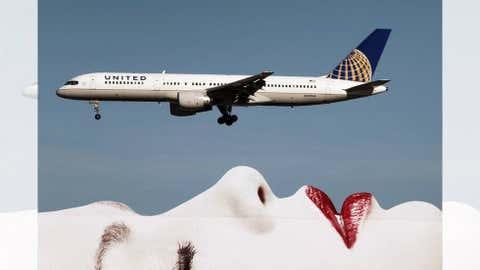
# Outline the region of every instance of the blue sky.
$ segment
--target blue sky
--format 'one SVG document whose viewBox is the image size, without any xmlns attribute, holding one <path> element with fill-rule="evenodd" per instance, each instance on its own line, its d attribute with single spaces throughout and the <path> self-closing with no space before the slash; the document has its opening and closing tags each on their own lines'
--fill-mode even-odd
<svg viewBox="0 0 480 270">
<path fill-rule="evenodd" d="M 281 3 L 277 1 L 194 1 L 190 2 L 134 1 L 97 1 L 43 0 L 39 6 L 39 74 L 40 88 L 39 111 L 39 207 L 42 211 L 72 207 L 100 200 L 117 200 L 128 204 L 141 213 L 154 214 L 169 209 L 211 186 L 230 168 L 237 165 L 249 165 L 262 172 L 277 196 L 288 196 L 305 184 L 317 186 L 328 193 L 338 208 L 349 193 L 371 191 L 384 208 L 409 200 L 424 200 L 440 206 L 441 200 L 441 1 L 435 1 L 332 1 L 301 1 Z M 295 108 L 234 108 L 240 120 L 230 128 L 216 124 L 217 110 L 186 118 L 176 118 L 169 115 L 168 104 L 107 102 L 101 103 L 102 121 L 94 121 L 92 107 L 86 102 L 63 100 L 55 96 L 55 90 L 68 79 L 79 74 L 98 71 L 154 72 L 199 73 L 252 74 L 267 69 L 272 70 L 278 75 L 324 75 L 375 28 L 393 28 L 392 33 L 374 77 L 391 79 L 389 93 L 378 96 L 322 106 Z"/>
</svg>

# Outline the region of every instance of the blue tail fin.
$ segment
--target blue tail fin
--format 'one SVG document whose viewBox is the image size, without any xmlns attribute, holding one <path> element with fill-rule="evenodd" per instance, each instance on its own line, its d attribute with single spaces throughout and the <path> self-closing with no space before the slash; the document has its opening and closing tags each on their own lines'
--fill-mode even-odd
<svg viewBox="0 0 480 270">
<path fill-rule="evenodd" d="M 328 78 L 364 82 L 370 81 L 374 73 L 389 36 L 391 29 L 376 29 L 344 59 L 327 75 Z"/>
</svg>

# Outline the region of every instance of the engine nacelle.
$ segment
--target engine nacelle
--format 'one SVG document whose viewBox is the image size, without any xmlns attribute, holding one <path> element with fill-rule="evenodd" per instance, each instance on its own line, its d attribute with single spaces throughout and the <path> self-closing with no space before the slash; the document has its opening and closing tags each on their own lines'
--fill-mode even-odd
<svg viewBox="0 0 480 270">
<path fill-rule="evenodd" d="M 194 110 L 191 109 L 187 110 L 186 110 L 178 104 L 176 103 L 170 103 L 170 114 L 176 116 L 189 116 L 194 115 L 198 112 L 202 112 L 211 110 L 212 108 L 212 106 L 206 106 L 200 109 Z"/>
<path fill-rule="evenodd" d="M 208 107 L 211 107 L 211 99 L 207 96 L 201 93 L 189 92 L 181 92 L 177 94 L 178 103 L 182 110 L 191 111 L 199 111 Z"/>
</svg>

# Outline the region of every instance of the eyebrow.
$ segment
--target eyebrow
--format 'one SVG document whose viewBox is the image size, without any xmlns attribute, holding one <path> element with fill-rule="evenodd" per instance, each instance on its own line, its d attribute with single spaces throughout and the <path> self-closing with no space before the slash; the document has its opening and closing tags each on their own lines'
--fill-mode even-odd
<svg viewBox="0 0 480 270">
<path fill-rule="evenodd" d="M 177 252 L 178 258 L 177 256 L 176 270 L 191 270 L 192 268 L 192 263 L 194 255 L 197 253 L 192 243 L 189 241 L 190 242 L 183 243 L 179 243 Z"/>
<path fill-rule="evenodd" d="M 107 252 L 114 244 L 121 243 L 127 240 L 130 234 L 130 229 L 123 223 L 119 222 L 115 222 L 105 228 L 103 233 L 96 253 L 95 260 L 95 270 L 102 270 L 103 264 L 103 260 Z"/>
</svg>

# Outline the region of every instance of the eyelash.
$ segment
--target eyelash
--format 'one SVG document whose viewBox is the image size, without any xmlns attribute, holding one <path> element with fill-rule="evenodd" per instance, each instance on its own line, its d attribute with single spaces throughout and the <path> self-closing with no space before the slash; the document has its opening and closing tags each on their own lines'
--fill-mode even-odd
<svg viewBox="0 0 480 270">
<path fill-rule="evenodd" d="M 178 255 L 176 266 L 176 270 L 191 270 L 192 266 L 193 257 L 197 252 L 195 248 L 192 243 L 189 241 L 188 242 L 180 243 L 178 245 L 177 255 Z"/>
</svg>

